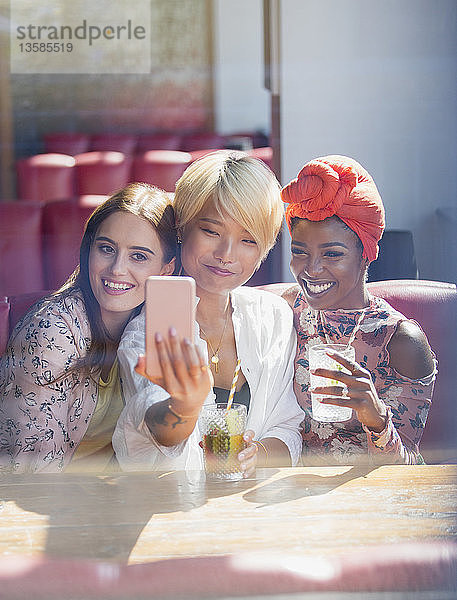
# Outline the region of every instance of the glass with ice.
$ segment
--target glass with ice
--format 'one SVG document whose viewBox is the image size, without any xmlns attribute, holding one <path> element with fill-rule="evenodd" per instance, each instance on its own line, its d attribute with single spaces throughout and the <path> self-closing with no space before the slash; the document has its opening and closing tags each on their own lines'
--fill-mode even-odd
<svg viewBox="0 0 457 600">
<path fill-rule="evenodd" d="M 238 480 L 242 478 L 242 474 L 237 456 L 245 447 L 243 436 L 246 427 L 247 413 L 246 406 L 233 403 L 227 412 L 227 404 L 204 405 L 199 415 L 199 426 L 202 437 L 202 443 L 205 461 L 206 474 L 212 478 L 228 480 Z"/>
<path fill-rule="evenodd" d="M 327 355 L 327 352 L 337 352 L 349 360 L 355 361 L 355 350 L 353 346 L 338 344 L 321 344 L 310 347 L 309 352 L 309 366 L 310 370 L 318 368 L 322 368 L 350 373 L 342 365 Z M 323 397 L 331 397 L 331 394 L 324 396 L 313 393 L 311 394 L 312 404 L 312 413 L 313 419 L 322 422 L 341 422 L 351 419 L 352 415 L 352 409 L 348 407 L 343 407 L 320 403 Z M 310 374 L 311 387 L 334 386 L 345 388 L 344 384 L 338 381 Z"/>
</svg>

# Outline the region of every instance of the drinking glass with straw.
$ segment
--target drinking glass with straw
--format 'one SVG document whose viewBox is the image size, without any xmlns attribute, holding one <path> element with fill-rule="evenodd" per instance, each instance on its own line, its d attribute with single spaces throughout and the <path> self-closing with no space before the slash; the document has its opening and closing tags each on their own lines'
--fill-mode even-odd
<svg viewBox="0 0 457 600">
<path fill-rule="evenodd" d="M 235 392 L 240 370 L 240 360 L 238 357 L 233 377 L 231 386 L 227 403 L 227 413 L 228 413 L 232 405 Z"/>
<path fill-rule="evenodd" d="M 234 373 L 227 404 L 204 405 L 201 411 L 199 419 L 199 425 L 203 438 L 203 446 L 205 462 L 205 469 L 208 476 L 212 478 L 227 480 L 238 480 L 242 478 L 238 456 L 245 446 L 243 435 L 245 431 L 247 418 L 247 407 L 233 402 L 237 382 L 240 368 L 240 360 L 238 359 Z"/>
</svg>

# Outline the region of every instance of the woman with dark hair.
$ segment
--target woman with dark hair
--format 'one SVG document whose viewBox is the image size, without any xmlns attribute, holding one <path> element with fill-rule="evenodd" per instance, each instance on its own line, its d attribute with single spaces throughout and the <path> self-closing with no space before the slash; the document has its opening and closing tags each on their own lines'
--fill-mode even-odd
<svg viewBox="0 0 457 600">
<path fill-rule="evenodd" d="M 283 201 L 287 204 L 286 218 L 291 234 L 291 270 L 299 285 L 298 289 L 291 289 L 287 295 L 294 312 L 294 322 L 298 337 L 297 353 L 295 361 L 295 393 L 305 413 L 302 432 L 303 442 L 303 461 L 307 464 L 352 464 L 369 461 L 377 463 L 421 463 L 419 445 L 431 402 L 436 371 L 436 361 L 424 333 L 416 322 L 409 320 L 382 299 L 370 295 L 366 285 L 367 269 L 378 253 L 378 243 L 384 230 L 384 206 L 373 179 L 359 163 L 345 156 L 326 156 L 310 161 L 282 191 Z M 329 379 L 328 384 L 311 389 L 309 371 L 309 351 L 315 344 L 351 344 L 355 349 L 355 363 L 336 353 L 331 356 L 349 372 L 319 368 L 313 374 Z M 352 419 L 342 422 L 321 422 L 313 418 L 311 392 L 324 396 L 323 403 L 352 408 Z M 344 387 L 336 385 L 331 380 L 343 383 Z"/>
<path fill-rule="evenodd" d="M 116 354 L 119 341 L 126 324 L 139 313 L 143 304 L 145 280 L 152 275 L 170 275 L 175 269 L 176 240 L 173 211 L 168 195 L 163 191 L 147 184 L 133 183 L 115 194 L 93 212 L 86 225 L 80 248 L 80 264 L 61 288 L 32 307 L 15 328 L 0 364 L 0 469 L 14 471 L 61 471 L 71 463 L 76 468 L 106 468 L 113 458 L 111 439 L 117 419 L 123 408 L 122 382 L 119 376 Z"/>
</svg>

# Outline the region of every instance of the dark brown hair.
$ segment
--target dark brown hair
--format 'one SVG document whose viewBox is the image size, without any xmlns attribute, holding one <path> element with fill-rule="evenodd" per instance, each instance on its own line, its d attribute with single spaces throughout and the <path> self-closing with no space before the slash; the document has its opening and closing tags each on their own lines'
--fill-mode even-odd
<svg viewBox="0 0 457 600">
<path fill-rule="evenodd" d="M 101 368 L 106 354 L 106 346 L 109 336 L 102 321 L 100 307 L 94 295 L 90 284 L 89 273 L 89 255 L 97 233 L 102 223 L 112 214 L 118 212 L 126 212 L 137 216 L 149 222 L 154 228 L 159 238 L 165 264 L 171 261 L 177 254 L 177 241 L 175 228 L 174 213 L 169 195 L 164 191 L 151 185 L 143 183 L 132 183 L 116 193 L 94 210 L 86 224 L 80 248 L 80 261 L 78 266 L 59 290 L 52 294 L 51 298 L 63 299 L 79 291 L 83 298 L 91 332 L 91 345 L 85 357 L 78 361 L 71 370 L 81 369 L 94 375 Z M 141 311 L 142 303 L 132 311 L 131 319 Z"/>
</svg>

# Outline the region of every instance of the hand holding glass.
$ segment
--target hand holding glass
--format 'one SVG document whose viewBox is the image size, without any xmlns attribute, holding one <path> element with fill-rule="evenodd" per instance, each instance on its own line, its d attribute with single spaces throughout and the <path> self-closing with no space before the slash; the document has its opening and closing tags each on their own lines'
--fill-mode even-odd
<svg viewBox="0 0 457 600">
<path fill-rule="evenodd" d="M 309 365 L 310 371 L 319 368 L 341 371 L 350 374 L 350 372 L 326 353 L 330 352 L 337 352 L 349 360 L 355 361 L 355 351 L 354 347 L 340 344 L 320 344 L 309 348 Z M 332 396 L 329 394 L 324 396 L 319 394 L 311 393 L 312 403 L 312 413 L 313 419 L 322 422 L 342 422 L 351 419 L 352 415 L 352 408 L 348 407 L 324 404 L 320 403 L 323 398 Z M 312 388 L 327 386 L 335 386 L 344 389 L 344 384 L 339 381 L 318 376 L 310 373 L 310 379 Z M 341 398 L 341 394 L 333 397 Z"/>
</svg>

